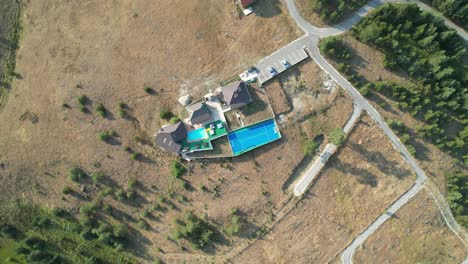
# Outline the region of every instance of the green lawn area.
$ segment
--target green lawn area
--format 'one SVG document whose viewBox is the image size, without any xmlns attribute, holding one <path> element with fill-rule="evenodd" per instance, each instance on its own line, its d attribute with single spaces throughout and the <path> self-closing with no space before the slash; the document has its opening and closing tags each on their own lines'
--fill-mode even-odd
<svg viewBox="0 0 468 264">
<path fill-rule="evenodd" d="M 15 263 L 18 264 L 27 264 L 26 259 L 24 255 L 18 255 L 15 250 L 19 247 L 18 243 L 17 243 L 10 239 L 0 239 L 0 264 L 11 264 Z"/>
</svg>

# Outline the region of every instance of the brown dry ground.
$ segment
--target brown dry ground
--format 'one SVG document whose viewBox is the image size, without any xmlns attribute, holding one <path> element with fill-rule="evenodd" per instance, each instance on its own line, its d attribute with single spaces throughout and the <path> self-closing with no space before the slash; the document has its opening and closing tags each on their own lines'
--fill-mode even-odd
<svg viewBox="0 0 468 264">
<path fill-rule="evenodd" d="M 422 190 L 417 196 L 385 223 L 370 237 L 356 253 L 354 260 L 357 263 L 437 263 L 443 264 L 460 263 L 464 260 L 465 254 L 465 247 L 458 237 L 446 226 L 443 218 L 433 199 L 426 190 Z"/>
<path fill-rule="evenodd" d="M 417 149 L 416 157 L 423 168 L 430 177 L 443 192 L 445 191 L 444 174 L 447 171 L 451 171 L 455 166 L 452 157 L 445 153 L 429 142 L 421 139 L 416 134 L 415 129 L 418 125 L 423 123 L 412 117 L 409 113 L 400 110 L 397 106 L 397 102 L 378 93 L 372 93 L 369 99 L 373 105 L 385 119 L 390 118 L 402 121 L 405 126 L 409 129 L 409 133 L 411 137 L 410 143 Z M 351 67 L 369 81 L 392 81 L 402 84 L 407 84 L 410 82 L 405 73 L 389 71 L 383 67 L 383 54 L 379 51 L 367 45 L 356 40 L 348 34 L 344 34 L 343 39 L 347 46 L 351 48 Z"/>
<path fill-rule="evenodd" d="M 408 166 L 394 149 L 389 141 L 368 116 L 364 116 L 352 132 L 345 146 L 330 162 L 303 199 L 291 213 L 274 227 L 263 239 L 258 241 L 232 261 L 236 263 L 325 263 L 337 260 L 341 251 L 361 232 L 413 183 L 415 178 L 412 174 Z"/>
</svg>

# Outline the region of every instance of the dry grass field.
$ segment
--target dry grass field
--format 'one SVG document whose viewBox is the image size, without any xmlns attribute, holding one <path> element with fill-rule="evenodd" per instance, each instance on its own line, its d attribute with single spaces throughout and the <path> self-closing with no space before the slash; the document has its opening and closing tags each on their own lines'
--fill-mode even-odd
<svg viewBox="0 0 468 264">
<path fill-rule="evenodd" d="M 448 229 L 432 197 L 426 190 L 422 190 L 415 198 L 399 211 L 368 239 L 356 253 L 354 260 L 357 263 L 436 263 L 442 264 L 457 263 L 461 263 L 465 258 L 465 247 L 458 237 Z"/>
<path fill-rule="evenodd" d="M 368 116 L 364 116 L 354 129 L 343 149 L 333 158 L 305 196 L 287 217 L 283 219 L 263 238 L 250 247 L 242 254 L 232 261 L 236 263 L 326 263 L 338 260 L 339 254 L 351 241 L 358 234 L 411 185 L 415 178 L 407 165 L 393 148 L 388 140 Z"/>
<path fill-rule="evenodd" d="M 373 105 L 385 119 L 401 120 L 403 124 L 407 127 L 412 140 L 411 144 L 416 148 L 416 156 L 425 171 L 442 191 L 443 193 L 445 189 L 444 176 L 445 172 L 453 170 L 456 167 L 451 156 L 445 153 L 429 142 L 420 138 L 414 128 L 423 123 L 413 117 L 407 112 L 400 110 L 397 105 L 397 102 L 378 93 L 372 93 L 369 100 Z M 378 81 L 392 81 L 402 84 L 407 84 L 410 82 L 405 74 L 406 73 L 389 71 L 383 67 L 383 54 L 379 51 L 367 45 L 356 40 L 348 34 L 344 34 L 343 39 L 344 43 L 350 48 L 351 54 L 350 67 L 366 79 L 373 82 Z M 451 126 L 456 124 L 448 124 L 449 132 Z"/>
</svg>

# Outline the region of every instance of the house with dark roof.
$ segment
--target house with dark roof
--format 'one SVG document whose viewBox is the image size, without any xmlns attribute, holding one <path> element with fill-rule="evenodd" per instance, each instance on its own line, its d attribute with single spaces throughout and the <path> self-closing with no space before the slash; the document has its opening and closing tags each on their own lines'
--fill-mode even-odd
<svg viewBox="0 0 468 264">
<path fill-rule="evenodd" d="M 199 124 L 208 121 L 210 121 L 212 117 L 209 109 L 205 102 L 199 102 L 194 104 L 187 106 L 187 110 L 189 111 L 190 115 L 190 120 L 191 124 Z"/>
<path fill-rule="evenodd" d="M 184 122 L 179 122 L 177 123 L 162 127 L 157 134 L 156 141 L 157 145 L 166 150 L 175 154 L 179 154 L 182 145 L 179 142 L 184 139 L 187 135 L 187 131 Z"/>
<path fill-rule="evenodd" d="M 240 0 L 240 2 L 243 8 L 247 8 L 252 5 L 252 4 L 256 2 L 256 0 Z"/>
<path fill-rule="evenodd" d="M 240 81 L 236 81 L 223 87 L 221 87 L 221 95 L 224 101 L 228 107 L 232 110 L 232 109 L 236 109 L 244 106 L 252 102 L 252 99 L 250 95 L 247 87 L 244 82 Z"/>
</svg>

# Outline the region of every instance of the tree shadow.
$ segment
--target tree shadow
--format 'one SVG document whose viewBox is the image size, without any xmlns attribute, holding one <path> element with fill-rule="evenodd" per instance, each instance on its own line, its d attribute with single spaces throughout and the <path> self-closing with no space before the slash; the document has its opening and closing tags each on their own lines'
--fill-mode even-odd
<svg viewBox="0 0 468 264">
<path fill-rule="evenodd" d="M 335 159 L 337 160 L 334 160 L 335 165 L 334 167 L 338 170 L 344 173 L 353 175 L 358 177 L 358 182 L 362 184 L 367 185 L 373 188 L 377 187 L 378 183 L 378 180 L 376 176 L 367 170 L 355 167 L 351 164 L 341 162 L 339 159 Z"/>
<path fill-rule="evenodd" d="M 253 6 L 254 11 L 255 15 L 260 16 L 258 17 L 269 18 L 274 17 L 282 13 L 281 4 L 280 0 L 260 0 L 262 1 L 257 1 Z"/>
<path fill-rule="evenodd" d="M 397 177 L 398 179 L 402 179 L 411 175 L 410 171 L 400 167 L 398 162 L 389 160 L 380 152 L 370 151 L 366 149 L 361 145 L 354 143 L 348 143 L 349 148 L 357 152 L 362 156 L 366 158 L 366 161 L 370 163 L 379 169 L 383 173 L 387 175 L 391 175 Z"/>
</svg>

